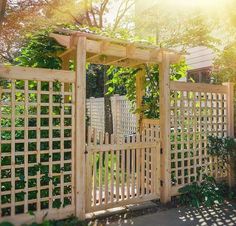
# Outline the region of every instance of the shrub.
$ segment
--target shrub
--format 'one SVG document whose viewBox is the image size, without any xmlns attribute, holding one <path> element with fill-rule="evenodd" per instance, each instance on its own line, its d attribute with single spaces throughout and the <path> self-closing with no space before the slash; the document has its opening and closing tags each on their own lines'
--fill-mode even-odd
<svg viewBox="0 0 236 226">
<path fill-rule="evenodd" d="M 224 200 L 224 193 L 225 187 L 222 185 L 217 184 L 214 178 L 210 176 L 204 175 L 204 178 L 202 182 L 194 182 L 179 189 L 180 195 L 181 193 L 180 200 L 181 204 L 188 205 L 195 207 L 198 207 L 202 205 L 209 207 L 215 204 L 219 204 L 223 202 Z"/>
<path fill-rule="evenodd" d="M 208 153 L 209 155 L 219 157 L 223 162 L 228 163 L 230 158 L 235 158 L 236 156 L 236 142 L 234 138 L 228 137 L 220 138 L 222 137 L 213 136 L 209 136 L 208 139 L 208 143 L 207 147 Z"/>
</svg>

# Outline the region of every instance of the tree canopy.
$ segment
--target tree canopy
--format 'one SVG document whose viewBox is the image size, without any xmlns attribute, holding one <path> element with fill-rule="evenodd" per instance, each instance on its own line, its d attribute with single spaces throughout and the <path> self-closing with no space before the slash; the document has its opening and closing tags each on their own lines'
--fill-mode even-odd
<svg viewBox="0 0 236 226">
<path fill-rule="evenodd" d="M 76 1 L 76 0 L 9 0 L 5 1 L 1 1 L 0 10 L 0 61 L 12 63 L 14 58 L 16 57 L 19 50 L 25 42 L 25 35 L 32 33 L 38 32 L 39 30 L 65 26 L 89 27 L 90 29 L 103 30 L 105 27 L 111 31 L 117 31 L 120 27 L 121 22 L 125 27 L 127 14 L 129 15 L 128 11 L 131 10 L 134 4 L 134 0 L 97 0 L 93 1 L 83 0 Z M 113 7 L 112 13 L 110 12 Z"/>
<path fill-rule="evenodd" d="M 220 38 L 212 32 L 217 30 L 222 23 L 216 16 L 214 19 L 206 18 L 199 10 L 179 11 L 174 9 L 164 8 L 159 4 L 157 8 L 148 9 L 148 16 L 143 16 L 134 20 L 134 0 L 98 0 L 94 1 L 82 0 L 77 1 L 73 0 L 8 0 L 6 5 L 2 7 L 0 31 L 0 57 L 2 61 L 16 63 L 23 66 L 40 67 L 59 69 L 61 68 L 61 60 L 56 56 L 59 52 L 64 50 L 64 48 L 47 36 L 47 32 L 38 33 L 39 30 L 44 30 L 51 31 L 57 27 L 66 27 L 72 29 L 80 29 L 87 30 L 110 36 L 116 36 L 126 39 L 141 40 L 136 35 L 141 33 L 146 30 L 153 31 L 151 38 L 145 37 L 141 37 L 152 43 L 156 42 L 160 47 L 180 47 L 184 49 L 188 47 L 202 45 L 214 48 L 220 44 Z M 134 81 L 137 70 L 112 67 L 108 69 L 108 73 L 104 73 L 104 68 L 100 65 L 88 65 L 87 76 L 87 96 L 101 97 L 106 93 L 109 95 L 116 93 L 123 95 L 126 94 L 129 99 L 134 102 L 135 98 L 135 85 Z M 143 112 L 149 117 L 158 117 L 158 111 L 157 106 L 159 95 L 157 91 L 159 83 L 158 76 L 159 71 L 158 66 L 150 67 L 145 66 L 146 70 L 145 88 L 146 92 L 143 101 L 143 109 L 135 109 Z M 232 1 L 229 6 L 223 9 L 230 13 L 228 14 L 227 21 L 224 13 L 225 22 L 230 25 L 228 29 L 222 29 L 232 34 L 235 30 L 235 13 L 231 8 Z M 183 77 L 186 73 L 187 68 L 184 62 L 179 65 L 174 65 L 171 70 L 171 78 L 176 79 Z M 154 37 L 154 32 L 156 35 L 156 41 Z M 73 68 L 73 61 L 71 65 Z"/>
</svg>

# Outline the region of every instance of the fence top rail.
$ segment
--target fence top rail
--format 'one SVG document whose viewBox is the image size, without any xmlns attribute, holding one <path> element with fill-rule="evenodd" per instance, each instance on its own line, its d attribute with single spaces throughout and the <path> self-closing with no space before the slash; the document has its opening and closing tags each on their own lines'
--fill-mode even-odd
<svg viewBox="0 0 236 226">
<path fill-rule="evenodd" d="M 171 81 L 170 84 L 170 89 L 173 91 L 182 91 L 197 92 L 214 93 L 227 93 L 227 86 L 221 85 L 206 84 L 200 83 L 189 83 L 185 82 Z"/>
<path fill-rule="evenodd" d="M 159 125 L 160 125 L 160 120 L 158 119 L 152 119 L 144 118 L 143 120 L 142 118 L 142 123 L 145 124 Z"/>
<path fill-rule="evenodd" d="M 134 149 L 137 148 L 156 148 L 158 143 L 161 141 L 159 140 L 155 140 L 157 141 L 143 142 L 128 143 L 116 144 L 102 144 L 98 145 L 90 144 L 86 146 L 86 150 L 92 152 L 104 152 L 118 150 Z"/>
<path fill-rule="evenodd" d="M 16 66 L 12 66 L 0 65 L 0 79 L 8 79 L 25 80 L 29 80 L 44 81 L 51 82 L 58 81 L 68 83 L 73 83 L 75 80 L 75 73 L 72 71 L 58 70 L 33 68 Z"/>
</svg>

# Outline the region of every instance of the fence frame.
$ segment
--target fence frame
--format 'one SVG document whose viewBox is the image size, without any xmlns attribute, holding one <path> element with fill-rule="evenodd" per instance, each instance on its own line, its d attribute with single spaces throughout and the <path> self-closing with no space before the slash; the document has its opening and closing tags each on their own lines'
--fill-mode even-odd
<svg viewBox="0 0 236 226">
<path fill-rule="evenodd" d="M 28 95 L 33 93 L 38 97 L 46 92 L 43 91 L 39 91 L 39 84 L 37 84 L 37 91 L 33 90 L 29 91 L 28 86 L 28 80 L 32 81 L 54 83 L 52 82 L 71 83 L 73 88 L 75 81 L 75 76 L 74 72 L 61 70 L 40 69 L 36 68 L 29 68 L 10 66 L 0 66 L 0 79 L 13 81 L 16 80 L 20 80 L 24 81 L 24 89 L 16 91 L 26 95 L 22 103 L 24 106 L 28 106 Z M 11 203 L 11 208 L 14 212 L 10 215 L 2 218 L 0 214 L 0 221 L 10 221 L 16 225 L 20 225 L 23 223 L 31 223 L 32 221 L 41 222 L 46 215 L 48 219 L 63 219 L 75 213 L 75 208 L 74 201 L 71 201 L 74 203 L 69 206 L 58 209 L 56 208 L 51 208 L 50 203 L 48 209 L 44 210 L 36 210 L 34 215 L 30 215 L 29 213 L 15 214 L 15 208 L 18 203 Z M 40 125 L 40 112 L 37 112 L 37 115 L 29 115 L 27 108 L 27 112 L 22 115 L 16 117 L 23 117 L 25 120 L 25 125 L 23 128 L 17 127 L 13 124 L 11 127 L 15 133 L 16 129 L 24 129 L 27 135 L 28 131 L 35 130 L 37 134 L 37 139 L 30 139 L 33 140 L 39 145 Z M 36 151 L 32 152 L 25 150 L 24 156 L 24 165 L 25 167 L 24 172 L 26 172 L 26 179 L 29 170 L 28 155 L 32 154 L 37 155 L 37 160 L 40 152 Z M 37 124 L 29 130 L 27 122 L 29 118 L 37 118 Z M 10 92 L 12 96 L 10 106 L 20 106 L 15 104 L 15 88 L 14 86 Z M 71 181 L 72 186 L 71 194 L 72 198 L 76 196 L 74 192 L 73 183 L 74 185 L 74 179 L 72 176 Z M 11 169 L 16 170 L 15 161 L 15 156 L 12 154 L 12 162 Z M 49 85 L 49 90 L 46 91 L 47 95 L 52 95 L 56 94 Z M 13 196 L 18 192 L 13 185 L 13 187 L 11 192 Z M 47 127 L 51 134 L 54 128 L 49 124 Z M 11 138 L 12 149 L 15 147 L 15 139 Z M 14 173 L 11 177 L 14 183 L 17 178 Z M 39 205 L 43 198 L 35 198 L 35 199 Z M 71 140 L 74 140 L 73 130 L 74 132 L 73 125 L 71 127 L 72 133 Z M 25 203 L 25 200 L 33 202 L 25 197 L 24 200 L 24 207 L 30 203 Z M 30 176 L 34 179 L 38 180 L 40 175 Z M 15 113 L 11 113 L 11 119 L 16 119 Z M 50 143 L 53 140 L 50 134 L 47 139 Z M 39 105 L 40 97 L 35 104 L 39 110 Z M 48 148 L 45 152 L 52 153 L 52 148 Z M 2 98 L 2 92 L 4 89 L 0 86 L 0 95 Z M 71 92 L 72 99 L 74 99 L 74 88 Z M 26 144 L 29 139 L 28 137 L 24 137 L 24 141 Z M 70 176 L 74 175 L 74 169 L 71 169 Z M 49 161 L 48 166 L 52 167 L 52 160 Z M 52 186 L 49 182 L 48 189 L 52 189 Z M 41 185 L 37 183 L 37 188 L 40 189 Z M 50 97 L 48 104 L 49 106 L 52 100 Z M 73 119 L 74 117 L 73 109 L 71 115 Z M 53 115 L 48 115 L 48 121 L 52 116 Z M 72 150 L 71 154 L 73 157 L 73 143 L 72 146 Z M 74 165 L 74 160 L 72 156 L 72 165 Z M 4 169 L 4 166 L 0 166 L 0 170 Z M 0 111 L 0 119 L 2 119 L 2 115 Z M 3 156 L 0 149 L 0 157 Z M 15 153 L 15 149 L 10 151 L 13 151 L 10 153 Z M 50 175 L 54 173 L 49 170 Z M 70 106 L 74 106 L 73 101 Z M 50 112 L 52 107 L 48 107 Z M 61 115 L 57 116 L 61 119 Z M 2 178 L 0 178 L 0 182 L 2 182 Z M 64 191 L 64 187 L 60 190 Z M 61 197 L 65 197 L 63 193 Z M 33 106 L 34 102 L 30 104 Z M 65 138 L 61 140 L 64 142 Z M 1 200 L 0 202 L 0 209 L 1 207 Z M 46 188 L 42 186 L 44 190 Z M 22 141 L 18 141 L 18 143 Z"/>
<path fill-rule="evenodd" d="M 225 83 L 221 85 L 210 84 L 190 83 L 175 81 L 171 81 L 170 84 L 170 91 L 179 92 L 179 91 L 188 93 L 190 92 L 194 92 L 199 94 L 200 98 L 203 92 L 206 98 L 207 93 L 208 94 L 219 96 L 217 95 L 226 95 L 226 108 L 227 126 L 226 130 L 227 132 L 227 136 L 234 137 L 234 120 L 233 122 L 234 116 L 234 111 L 233 92 L 233 88 L 234 84 L 229 82 L 230 83 Z M 233 172 L 230 168 L 227 167 L 227 172 L 228 180 L 230 187 L 233 187 L 235 184 Z M 184 185 L 179 185 L 181 186 L 172 187 L 171 190 L 171 194 L 169 195 L 173 196 L 178 195 L 178 189 Z M 213 164 L 218 164 L 213 161 L 217 161 L 218 160 L 213 158 L 209 161 Z M 212 112 L 209 118 L 214 117 L 219 117 L 218 113 L 215 114 L 217 115 L 212 115 Z M 222 111 L 223 107 L 222 99 L 221 100 L 221 106 L 219 107 Z M 202 121 L 203 119 L 201 119 L 200 127 L 201 128 L 202 124 L 207 123 Z M 195 117 L 204 117 L 205 121 L 206 116 L 200 115 L 202 116 L 196 116 L 195 114 Z M 210 104 L 212 105 L 213 100 L 209 98 Z M 202 105 L 201 107 L 202 102 L 200 102 L 200 109 L 204 107 Z M 223 122 L 219 122 L 217 125 L 222 123 L 225 124 Z M 217 96 L 215 101 L 219 101 L 217 98 Z M 200 133 L 203 131 L 200 128 Z M 219 98 L 224 98 L 222 96 Z M 204 102 L 205 106 L 206 108 L 206 102 L 205 104 Z M 218 111 L 218 105 L 216 108 L 217 108 Z"/>
<path fill-rule="evenodd" d="M 235 124 L 234 119 L 234 83 L 233 83 L 227 82 L 229 83 L 223 83 L 223 87 L 224 85 L 227 89 L 228 98 L 227 99 L 227 105 L 228 123 L 228 136 L 230 137 L 234 137 L 235 134 L 234 127 Z M 229 173 L 228 177 L 229 185 L 230 187 L 234 187 L 236 184 L 236 173 L 232 167 L 231 163 L 230 165 Z"/>
</svg>

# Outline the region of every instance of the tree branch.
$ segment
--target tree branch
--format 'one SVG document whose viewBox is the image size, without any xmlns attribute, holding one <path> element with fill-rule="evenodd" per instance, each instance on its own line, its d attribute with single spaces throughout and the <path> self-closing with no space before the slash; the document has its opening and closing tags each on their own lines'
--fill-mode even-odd
<svg viewBox="0 0 236 226">
<path fill-rule="evenodd" d="M 127 0 L 124 2 L 126 3 L 122 2 L 120 5 L 118 9 L 117 14 L 116 16 L 114 25 L 112 30 L 115 31 L 117 28 L 121 20 L 125 15 L 126 13 L 135 3 L 133 0 L 131 0 L 132 1 L 131 4 L 127 4 L 130 2 L 130 0 Z M 125 5 L 123 10 L 122 12 L 122 8 L 124 4 L 126 4 Z"/>
<path fill-rule="evenodd" d="M 102 28 L 103 26 L 103 18 L 106 7 L 109 1 L 110 0 L 104 0 L 101 4 L 99 14 L 99 27 Z"/>
<path fill-rule="evenodd" d="M 1 24 L 5 15 L 6 8 L 7 2 L 7 0 L 1 0 L 0 3 L 0 24 Z"/>
<path fill-rule="evenodd" d="M 92 4 L 92 0 L 90 0 L 91 12 L 93 18 L 94 26 L 97 27 L 98 27 L 98 25 L 95 15 Z"/>
<path fill-rule="evenodd" d="M 68 11 L 65 11 L 58 8 L 54 6 L 55 5 L 47 0 L 44 0 L 50 7 L 54 9 L 63 14 L 67 14 L 67 15 L 71 16 L 71 17 L 77 24 L 81 25 L 82 24 L 73 14 Z"/>
</svg>

